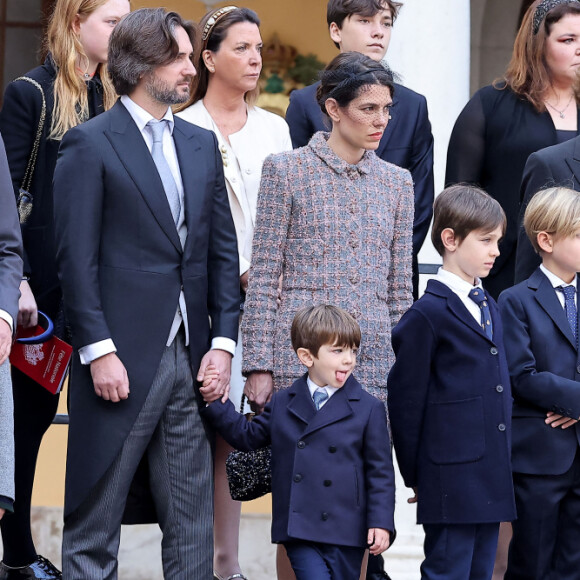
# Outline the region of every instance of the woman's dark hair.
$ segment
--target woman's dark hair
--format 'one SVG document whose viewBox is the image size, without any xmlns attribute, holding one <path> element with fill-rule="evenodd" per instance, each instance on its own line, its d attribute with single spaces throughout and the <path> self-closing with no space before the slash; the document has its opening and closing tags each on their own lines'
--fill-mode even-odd
<svg viewBox="0 0 580 580">
<path fill-rule="evenodd" d="M 219 51 L 221 44 L 226 37 L 230 27 L 236 24 L 246 22 L 260 26 L 260 21 L 257 15 L 254 11 L 247 8 L 237 8 L 228 12 L 219 18 L 215 25 L 211 28 L 206 41 L 200 40 L 195 50 L 194 63 L 197 73 L 193 81 L 190 100 L 178 109 L 183 110 L 192 104 L 204 98 L 207 92 L 210 74 L 203 59 L 203 51 L 208 50 L 215 52 Z M 198 27 L 200 31 L 204 31 L 209 19 L 222 9 L 218 9 L 206 13 L 199 23 Z M 258 86 L 255 89 L 246 93 L 245 99 L 251 106 L 256 100 L 259 93 Z"/>
<path fill-rule="evenodd" d="M 177 12 L 168 12 L 161 8 L 150 9 L 144 8 L 130 13 L 122 19 L 112 32 L 109 43 L 108 64 L 109 73 L 116 91 L 120 95 L 126 95 L 132 92 L 139 82 L 140 78 L 152 71 L 157 67 L 171 63 L 179 53 L 179 45 L 175 35 L 176 28 L 180 27 L 184 29 L 193 46 L 195 42 L 195 31 L 193 23 L 183 20 Z"/>
<path fill-rule="evenodd" d="M 345 52 L 336 56 L 320 74 L 319 77 L 321 82 L 316 94 L 317 101 L 323 113 L 327 114 L 325 103 L 329 98 L 333 98 L 340 107 L 345 107 L 359 96 L 361 87 L 369 85 L 381 85 L 389 88 L 392 98 L 394 91 L 393 76 L 390 70 L 380 63 L 358 52 Z"/>
</svg>

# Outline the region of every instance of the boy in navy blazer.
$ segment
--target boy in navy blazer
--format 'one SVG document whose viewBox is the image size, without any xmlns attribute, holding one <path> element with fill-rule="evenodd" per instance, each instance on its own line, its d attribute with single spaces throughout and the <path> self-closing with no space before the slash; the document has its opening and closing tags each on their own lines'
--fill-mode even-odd
<svg viewBox="0 0 580 580">
<path fill-rule="evenodd" d="M 470 186 L 456 185 L 443 191 L 435 200 L 432 242 L 444 261 L 436 277 L 428 282 L 425 293 L 402 318 L 393 331 L 392 340 L 396 358 L 388 379 L 388 404 L 395 450 L 405 485 L 414 489 L 415 496 L 408 503 L 418 503 L 417 520 L 425 529 L 425 559 L 421 567 L 421 579 L 426 580 L 488 580 L 492 577 L 500 522 L 514 520 L 515 510 L 510 459 L 511 393 L 499 312 L 494 300 L 486 296 L 480 279 L 487 276 L 499 254 L 498 243 L 506 228 L 505 215 L 498 202 L 481 190 Z"/>
<path fill-rule="evenodd" d="M 230 400 L 224 403 L 215 379 L 217 375 L 212 367 L 207 369 L 201 391 L 208 404 L 202 412 L 233 447 L 244 451 L 272 445 L 272 495 L 273 505 L 272 542 L 284 544 L 297 580 L 352 580 L 359 577 L 365 549 L 370 548 L 370 554 L 379 554 L 388 548 L 394 537 L 394 475 L 385 408 L 382 402 L 364 391 L 352 374 L 361 337 L 359 324 L 343 310 L 328 304 L 303 308 L 295 315 L 291 331 L 293 348 L 309 372 L 288 388 L 275 393 L 263 413 L 250 422 L 237 412 Z"/>
<path fill-rule="evenodd" d="M 503 292 L 498 301 L 505 329 L 505 343 L 514 396 L 512 461 L 518 518 L 513 524 L 513 538 L 510 547 L 506 579 L 537 580 L 547 579 L 570 580 L 580 578 L 580 428 L 577 421 L 580 416 L 580 357 L 578 348 L 577 287 L 577 273 L 580 269 L 580 193 L 564 188 L 553 188 L 538 192 L 528 204 L 524 217 L 524 228 L 535 250 L 542 257 L 542 263 L 528 279 Z"/>
<path fill-rule="evenodd" d="M 413 262 L 413 297 L 418 298 L 418 267 L 417 256 L 427 235 L 431 221 L 434 192 L 433 161 L 433 139 L 425 97 L 400 84 L 395 83 L 390 121 L 376 151 L 377 157 L 410 171 L 413 179 L 414 187 Z M 327 23 L 331 40 L 341 52 L 357 51 L 379 62 L 385 57 L 390 41 L 393 24 L 402 4 L 393 0 L 329 0 L 327 6 Z M 318 82 L 301 89 L 293 91 L 290 96 L 290 102 L 286 115 L 294 148 L 305 146 L 316 131 L 329 131 L 329 127 L 316 99 Z"/>
</svg>

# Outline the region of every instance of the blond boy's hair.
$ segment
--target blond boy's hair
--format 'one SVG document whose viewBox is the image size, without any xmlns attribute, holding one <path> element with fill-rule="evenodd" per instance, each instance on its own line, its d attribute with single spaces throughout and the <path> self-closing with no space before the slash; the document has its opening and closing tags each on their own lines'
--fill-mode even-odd
<svg viewBox="0 0 580 580">
<path fill-rule="evenodd" d="M 537 253 L 541 251 L 537 241 L 538 233 L 545 232 L 552 235 L 567 237 L 572 235 L 580 229 L 580 192 L 564 187 L 553 187 L 541 191 L 535 194 L 527 205 L 524 216 L 524 227 L 527 235 Z"/>
</svg>

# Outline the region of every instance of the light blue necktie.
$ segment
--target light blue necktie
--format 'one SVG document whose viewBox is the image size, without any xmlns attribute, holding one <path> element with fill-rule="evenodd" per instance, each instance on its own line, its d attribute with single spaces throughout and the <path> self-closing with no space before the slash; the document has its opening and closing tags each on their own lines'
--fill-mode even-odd
<svg viewBox="0 0 580 580">
<path fill-rule="evenodd" d="M 556 288 L 563 293 L 565 298 L 565 312 L 575 340 L 576 346 L 578 343 L 577 334 L 577 310 L 575 302 L 576 289 L 572 284 L 567 286 L 560 286 Z"/>
<path fill-rule="evenodd" d="M 481 324 L 482 328 L 489 339 L 493 339 L 493 329 L 490 311 L 488 301 L 483 290 L 481 288 L 475 287 L 469 293 L 469 298 L 475 302 L 480 307 L 481 313 Z"/>
<path fill-rule="evenodd" d="M 177 225 L 179 219 L 181 208 L 181 204 L 179 194 L 175 180 L 163 152 L 163 134 L 167 121 L 165 118 L 160 121 L 152 120 L 147 123 L 153 138 L 153 144 L 151 154 L 156 166 L 166 194 L 174 221 Z"/>
<path fill-rule="evenodd" d="M 323 404 L 329 397 L 329 396 L 325 388 L 321 387 L 317 388 L 313 395 L 313 400 L 317 410 L 319 410 Z"/>
</svg>

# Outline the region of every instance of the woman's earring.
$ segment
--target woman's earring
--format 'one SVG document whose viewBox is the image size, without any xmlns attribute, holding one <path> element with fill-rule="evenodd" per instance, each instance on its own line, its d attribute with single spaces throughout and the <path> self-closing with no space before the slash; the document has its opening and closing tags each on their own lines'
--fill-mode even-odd
<svg viewBox="0 0 580 580">
<path fill-rule="evenodd" d="M 215 73 L 215 67 L 208 67 L 209 72 L 211 73 Z"/>
</svg>

